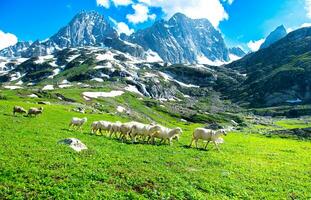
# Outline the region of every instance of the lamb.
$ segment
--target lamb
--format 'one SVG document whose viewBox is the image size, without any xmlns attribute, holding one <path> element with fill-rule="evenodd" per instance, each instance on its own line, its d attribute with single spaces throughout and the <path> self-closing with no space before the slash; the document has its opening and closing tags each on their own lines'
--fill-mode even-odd
<svg viewBox="0 0 311 200">
<path fill-rule="evenodd" d="M 152 143 L 154 143 L 154 139 L 157 138 L 161 139 L 160 143 L 165 142 L 167 140 L 171 146 L 173 138 L 178 137 L 182 134 L 182 129 L 178 127 L 173 129 L 171 129 L 158 125 L 156 125 L 150 129 L 150 133 L 152 134 L 151 140 L 152 138 Z"/>
<path fill-rule="evenodd" d="M 87 118 L 85 117 L 81 119 L 82 118 L 73 117 L 69 125 L 69 129 L 73 127 L 77 127 L 75 128 L 82 130 L 82 126 L 87 122 Z"/>
<path fill-rule="evenodd" d="M 39 107 L 41 108 L 30 108 L 28 111 L 28 116 L 32 116 L 32 115 L 36 116 L 43 113 L 43 107 Z"/>
<path fill-rule="evenodd" d="M 219 150 L 218 143 L 223 143 L 223 139 L 220 137 L 223 135 L 227 135 L 225 129 L 220 129 L 216 131 L 214 130 L 202 128 L 198 128 L 194 130 L 192 140 L 189 146 L 191 147 L 194 140 L 195 142 L 196 148 L 198 148 L 198 140 L 200 139 L 208 142 L 207 143 L 205 146 L 205 149 L 207 149 L 208 144 L 211 142 L 213 142 L 216 148 Z"/>
<path fill-rule="evenodd" d="M 19 106 L 14 106 L 13 111 L 13 113 L 14 117 L 16 113 L 20 113 L 21 114 L 25 113 L 26 115 L 27 112 L 23 107 Z"/>
</svg>

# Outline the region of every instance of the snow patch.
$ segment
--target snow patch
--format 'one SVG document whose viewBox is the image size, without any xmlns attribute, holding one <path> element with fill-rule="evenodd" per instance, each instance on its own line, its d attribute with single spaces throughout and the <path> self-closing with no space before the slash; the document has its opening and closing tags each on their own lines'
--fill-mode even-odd
<svg viewBox="0 0 311 200">
<path fill-rule="evenodd" d="M 52 55 L 49 55 L 45 56 L 39 56 L 38 59 L 33 63 L 38 64 L 42 64 L 48 60 L 52 59 L 55 57 Z"/>
<path fill-rule="evenodd" d="M 32 95 L 28 95 L 28 97 L 33 98 L 37 98 L 39 97 L 35 94 L 30 94 Z"/>
<path fill-rule="evenodd" d="M 93 78 L 90 80 L 94 81 L 99 82 L 103 82 L 105 81 L 101 78 Z"/>
<path fill-rule="evenodd" d="M 125 112 L 126 110 L 124 107 L 120 106 L 118 106 L 117 109 L 118 112 L 121 113 Z"/>
<path fill-rule="evenodd" d="M 42 90 L 54 90 L 54 86 L 52 85 L 47 85 L 43 87 Z"/>
<path fill-rule="evenodd" d="M 213 66 L 220 66 L 226 63 L 218 60 L 212 61 L 203 55 L 199 55 L 201 56 L 197 56 L 197 62 L 200 64 L 205 64 Z"/>
<path fill-rule="evenodd" d="M 133 85 L 129 85 L 124 89 L 127 91 L 132 92 L 138 94 L 142 96 L 144 96 L 137 88 L 137 87 Z"/>
<path fill-rule="evenodd" d="M 4 88 L 12 90 L 18 89 L 22 89 L 24 87 L 18 86 L 4 86 Z"/>
<path fill-rule="evenodd" d="M 72 85 L 67 84 L 63 84 L 58 86 L 60 88 L 68 88 L 74 86 Z"/>
<path fill-rule="evenodd" d="M 125 93 L 122 91 L 116 91 L 114 90 L 110 92 L 85 92 L 83 94 L 82 92 L 83 96 L 90 98 L 94 98 L 105 97 L 103 98 L 114 97 L 120 96 Z"/>
</svg>

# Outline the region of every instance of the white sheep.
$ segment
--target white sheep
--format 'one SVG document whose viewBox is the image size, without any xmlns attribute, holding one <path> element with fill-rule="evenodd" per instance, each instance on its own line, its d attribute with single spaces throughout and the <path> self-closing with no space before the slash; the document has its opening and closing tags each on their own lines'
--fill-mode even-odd
<svg viewBox="0 0 311 200">
<path fill-rule="evenodd" d="M 76 127 L 78 129 L 82 130 L 82 126 L 87 122 L 87 118 L 85 117 L 81 119 L 82 118 L 73 117 L 69 125 L 69 128 Z"/>
<path fill-rule="evenodd" d="M 32 115 L 36 116 L 43 113 L 43 107 L 39 107 L 41 108 L 30 108 L 28 111 L 28 116 L 32 116 Z"/>
<path fill-rule="evenodd" d="M 23 107 L 19 106 L 14 106 L 13 109 L 13 115 L 15 116 L 16 113 L 20 113 L 21 114 L 25 113 L 26 115 L 27 112 Z"/>
<path fill-rule="evenodd" d="M 120 125 L 119 130 L 120 134 L 119 139 L 122 139 L 122 141 L 126 138 L 131 136 L 130 133 L 133 126 L 133 125 L 139 123 L 137 122 L 131 121 L 133 122 L 129 122 L 121 124 L 121 127 Z"/>
<path fill-rule="evenodd" d="M 171 146 L 173 138 L 178 137 L 182 134 L 182 129 L 178 127 L 173 129 L 171 129 L 158 125 L 156 125 L 150 129 L 150 131 L 152 135 L 151 140 L 152 138 L 152 143 L 154 143 L 154 139 L 157 138 L 161 139 L 160 143 L 165 142 L 167 140 Z"/>
<path fill-rule="evenodd" d="M 110 135 L 109 137 L 112 137 L 114 135 L 118 135 L 116 134 L 120 132 L 120 128 L 122 124 L 122 123 L 118 121 L 114 123 L 111 123 L 110 130 L 109 129 Z"/>
<path fill-rule="evenodd" d="M 206 149 L 209 143 L 212 142 L 213 142 L 215 146 L 219 151 L 218 143 L 223 143 L 223 139 L 220 137 L 223 135 L 227 135 L 225 129 L 221 129 L 216 131 L 214 130 L 202 128 L 198 128 L 194 130 L 192 140 L 189 146 L 191 147 L 194 140 L 195 142 L 196 148 L 198 148 L 198 140 L 208 141 L 207 142 L 206 146 L 205 144 L 205 149 Z"/>
<path fill-rule="evenodd" d="M 136 137 L 139 136 L 145 141 L 146 137 L 148 137 L 148 141 L 152 136 L 152 132 L 149 130 L 155 126 L 153 123 L 149 124 L 149 125 L 136 122 L 132 125 L 132 127 L 130 133 L 131 138 L 133 143 L 136 142 Z"/>
<path fill-rule="evenodd" d="M 101 134 L 103 130 L 104 131 L 110 131 L 112 124 L 111 122 L 105 121 L 95 121 L 97 122 L 93 122 L 91 126 L 91 132 L 93 133 L 97 133 L 99 131 Z"/>
</svg>

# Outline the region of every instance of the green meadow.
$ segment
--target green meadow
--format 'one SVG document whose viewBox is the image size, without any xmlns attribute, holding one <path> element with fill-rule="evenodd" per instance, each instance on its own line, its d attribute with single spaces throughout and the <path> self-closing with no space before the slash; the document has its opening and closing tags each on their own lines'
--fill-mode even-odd
<svg viewBox="0 0 311 200">
<path fill-rule="evenodd" d="M 268 127 L 250 124 L 239 131 L 230 132 L 225 138 L 225 143 L 220 146 L 221 152 L 217 151 L 214 146 L 210 145 L 207 150 L 193 148 L 188 148 L 194 128 L 206 125 L 198 123 L 182 122 L 179 117 L 165 111 L 156 106 L 147 106 L 131 94 L 127 93 L 119 97 L 97 100 L 104 107 L 100 113 L 94 113 L 87 109 L 86 115 L 72 111 L 76 104 L 63 103 L 56 99 L 50 99 L 47 95 L 39 100 L 50 100 L 51 105 L 44 105 L 44 111 L 42 115 L 35 117 L 27 117 L 23 115 L 12 116 L 12 108 L 16 105 L 26 108 L 42 106 L 37 104 L 38 99 L 24 97 L 32 92 L 3 90 L 1 94 L 0 107 L 0 199 L 311 199 L 311 141 L 292 138 L 268 137 L 258 133 L 265 129 L 296 128 L 311 127 L 310 123 L 295 119 L 275 120 L 275 126 Z M 142 143 L 132 144 L 128 142 L 123 143 L 117 139 L 107 137 L 108 134 L 96 135 L 90 133 L 90 125 L 95 120 L 118 121 L 124 122 L 134 120 L 145 122 L 155 121 L 168 127 L 181 127 L 184 131 L 179 141 L 174 141 L 172 146 L 160 144 L 153 145 Z M 89 149 L 78 153 L 67 146 L 62 144 L 57 144 L 60 140 L 71 137 L 79 138 Z M 85 117 L 89 118 L 82 131 L 69 130 L 68 125 L 72 117 Z M 78 92 L 73 89 L 57 91 L 65 93 L 79 103 L 91 107 L 91 102 L 85 103 Z M 117 104 L 132 110 L 133 115 L 129 115 L 108 111 L 114 109 Z M 202 148 L 204 143 L 199 143 Z"/>
</svg>

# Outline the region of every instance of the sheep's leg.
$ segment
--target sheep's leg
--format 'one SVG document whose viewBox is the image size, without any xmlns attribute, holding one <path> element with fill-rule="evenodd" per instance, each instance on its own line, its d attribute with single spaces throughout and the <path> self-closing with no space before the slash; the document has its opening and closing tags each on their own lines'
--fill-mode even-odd
<svg viewBox="0 0 311 200">
<path fill-rule="evenodd" d="M 189 146 L 190 148 L 192 146 L 194 139 L 193 137 Z"/>
<path fill-rule="evenodd" d="M 220 150 L 216 141 L 213 141 L 214 144 L 218 151 L 220 151 Z"/>
<path fill-rule="evenodd" d="M 198 147 L 198 140 L 196 138 L 195 143 L 197 149 Z"/>
<path fill-rule="evenodd" d="M 207 149 L 207 147 L 210 142 L 211 141 L 208 141 L 205 146 L 205 149 Z"/>
<path fill-rule="evenodd" d="M 172 138 L 169 138 L 168 141 L 169 141 L 169 145 L 172 145 Z"/>
</svg>

